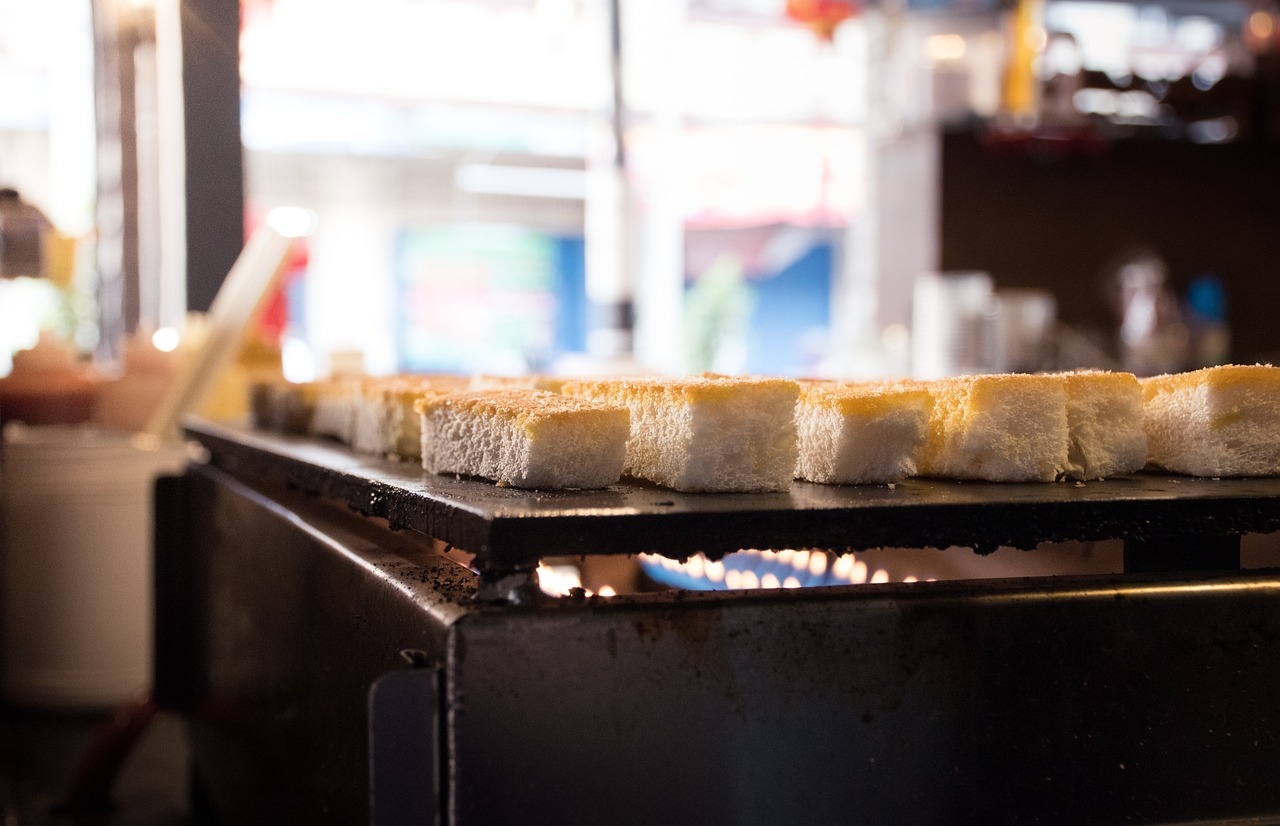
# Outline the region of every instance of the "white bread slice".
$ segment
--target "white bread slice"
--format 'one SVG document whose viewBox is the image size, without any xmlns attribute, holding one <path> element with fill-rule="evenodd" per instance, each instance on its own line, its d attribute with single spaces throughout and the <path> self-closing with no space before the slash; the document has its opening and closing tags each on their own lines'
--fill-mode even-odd
<svg viewBox="0 0 1280 826">
<path fill-rule="evenodd" d="M 1141 380 L 1144 396 L 1144 420 L 1148 441 L 1148 463 L 1173 472 L 1208 477 L 1269 476 L 1280 475 L 1280 368 L 1267 365 L 1224 365 L 1185 373 L 1157 376 Z"/>
<path fill-rule="evenodd" d="M 420 417 L 413 407 L 417 399 L 430 394 L 442 394 L 466 390 L 469 382 L 466 377 L 448 374 L 421 374 L 366 379 L 360 382 L 355 401 L 351 446 L 359 451 L 411 460 L 420 458 L 421 442 Z"/>
<path fill-rule="evenodd" d="M 317 394 L 315 384 L 310 382 L 304 383 L 283 382 L 276 385 L 272 391 L 273 427 L 281 432 L 293 435 L 305 435 L 308 431 L 314 416 Z"/>
<path fill-rule="evenodd" d="M 312 383 L 293 383 L 279 377 L 271 380 L 254 382 L 250 390 L 250 401 L 254 424 L 259 429 L 304 436 L 309 431 L 315 405 L 316 389 Z"/>
<path fill-rule="evenodd" d="M 896 482 L 916 472 L 914 454 L 926 438 L 932 399 L 926 388 L 865 383 L 843 385 L 818 381 L 803 381 L 795 411 L 798 440 L 797 478 L 820 483 L 847 484 Z"/>
<path fill-rule="evenodd" d="M 249 393 L 249 407 L 254 426 L 260 429 L 269 430 L 277 429 L 273 420 L 272 397 L 275 390 L 275 382 L 260 382 L 250 384 Z"/>
<path fill-rule="evenodd" d="M 617 482 L 622 473 L 629 427 L 629 414 L 624 406 L 601 404 L 540 391 L 514 389 L 481 391 L 427 396 L 414 403 L 421 421 L 421 448 L 423 468 L 432 473 L 450 473 L 487 478 L 504 485 L 523 488 L 601 488 Z"/>
<path fill-rule="evenodd" d="M 1047 375 L 1001 374 L 968 376 L 931 381 L 925 384 L 934 398 L 928 436 L 917 457 L 918 475 L 926 476 L 997 481 L 1055 481 L 1068 465 L 1068 434 L 1066 391 L 1061 379 Z"/>
<path fill-rule="evenodd" d="M 330 437 L 349 445 L 353 437 L 355 404 L 360 380 L 352 378 L 342 378 L 322 381 L 315 383 L 315 402 L 310 425 L 311 436 Z"/>
<path fill-rule="evenodd" d="M 627 448 L 625 473 L 681 491 L 763 491 L 788 489 L 796 466 L 797 448 L 794 410 L 800 387 L 793 381 L 779 378 L 665 378 L 648 377 L 627 379 L 587 379 L 567 381 L 562 391 L 569 395 L 628 407 L 631 414 L 631 435 Z"/>
<path fill-rule="evenodd" d="M 1055 374 L 1063 381 L 1067 396 L 1067 415 L 1069 438 L 1066 477 L 1075 480 L 1094 480 L 1138 471 L 1146 464 L 1147 438 L 1143 426 L 1142 387 L 1132 373 L 1096 371 L 1074 371 Z"/>
</svg>

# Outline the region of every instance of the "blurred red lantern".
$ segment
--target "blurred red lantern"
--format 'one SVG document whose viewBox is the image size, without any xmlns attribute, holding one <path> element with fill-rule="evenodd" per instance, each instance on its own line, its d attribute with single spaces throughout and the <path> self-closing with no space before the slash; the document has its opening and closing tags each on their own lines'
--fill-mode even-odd
<svg viewBox="0 0 1280 826">
<path fill-rule="evenodd" d="M 841 22 L 857 15 L 863 6 L 861 0 L 787 0 L 786 7 L 787 16 L 791 19 L 807 26 L 824 41 L 833 41 L 834 32 Z"/>
</svg>

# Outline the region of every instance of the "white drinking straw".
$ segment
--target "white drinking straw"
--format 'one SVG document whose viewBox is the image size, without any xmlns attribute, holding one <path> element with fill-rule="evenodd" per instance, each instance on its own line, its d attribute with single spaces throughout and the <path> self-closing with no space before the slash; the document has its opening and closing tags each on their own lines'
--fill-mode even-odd
<svg viewBox="0 0 1280 826">
<path fill-rule="evenodd" d="M 286 259 L 294 239 L 309 233 L 314 223 L 314 215 L 307 222 L 298 219 L 311 214 L 301 210 L 275 210 L 267 222 L 254 231 L 220 288 L 207 315 L 207 335 L 197 352 L 187 359 L 149 420 L 143 432 L 161 439 L 176 438 L 181 417 L 198 406 L 212 387 L 219 373 L 237 354 L 245 328 L 256 315 Z"/>
</svg>

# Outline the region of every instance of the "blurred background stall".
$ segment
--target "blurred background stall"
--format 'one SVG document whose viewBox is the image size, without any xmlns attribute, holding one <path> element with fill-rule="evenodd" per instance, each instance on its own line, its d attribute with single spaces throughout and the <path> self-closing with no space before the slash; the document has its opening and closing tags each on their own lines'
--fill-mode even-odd
<svg viewBox="0 0 1280 826">
<path fill-rule="evenodd" d="M 0 66 L 13 93 L 0 102 L 0 184 L 16 188 L 73 247 L 54 291 L 4 279 L 1 366 L 49 326 L 104 365 L 119 365 L 128 335 L 186 329 L 188 311 L 205 311 L 249 228 L 278 205 L 311 209 L 320 219 L 261 326 L 267 345 L 287 350 L 293 378 L 336 372 L 587 370 L 620 358 L 645 369 L 868 376 L 912 373 L 913 297 L 918 276 L 949 271 L 982 271 L 991 277 L 994 336 L 1016 324 L 1003 292 L 1031 290 L 1054 314 L 1028 363 L 1001 337 L 987 369 L 1126 364 L 1122 259 L 1140 248 L 1160 263 L 1168 335 L 1188 326 L 1192 284 L 1215 283 L 1213 341 L 1160 364 L 1267 358 L 1275 349 L 1264 314 L 1274 245 L 1277 110 L 1275 8 L 1250 1 L 906 0 L 806 4 L 781 0 L 667 0 L 647 4 L 597 0 L 384 0 L 353 14 L 348 3 L 254 0 L 232 4 L 63 0 L 36 6 L 4 0 Z"/>
</svg>

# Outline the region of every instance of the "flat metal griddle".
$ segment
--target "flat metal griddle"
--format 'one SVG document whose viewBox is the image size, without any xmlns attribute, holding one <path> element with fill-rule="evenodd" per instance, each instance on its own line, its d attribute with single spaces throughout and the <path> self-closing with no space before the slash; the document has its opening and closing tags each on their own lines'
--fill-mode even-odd
<svg viewBox="0 0 1280 826">
<path fill-rule="evenodd" d="M 655 552 L 677 559 L 701 552 L 716 556 L 742 549 L 822 548 L 847 552 L 882 547 L 970 547 L 982 554 L 1006 546 L 1029 549 L 1043 542 L 1124 538 L 1127 547 L 1223 547 L 1244 534 L 1280 531 L 1280 479 L 1201 479 L 1144 473 L 1097 482 L 1016 484 L 912 479 L 894 485 L 839 486 L 794 482 L 788 492 L 749 494 L 689 494 L 629 480 L 599 491 L 534 491 L 499 487 L 487 481 L 426 474 L 418 465 L 359 454 L 339 444 L 190 419 L 186 432 L 208 449 L 215 464 L 243 477 L 269 476 L 303 490 L 342 502 L 364 514 L 387 519 L 396 528 L 417 531 L 475 554 L 477 569 L 493 571 L 524 569 L 549 556 Z"/>
</svg>

